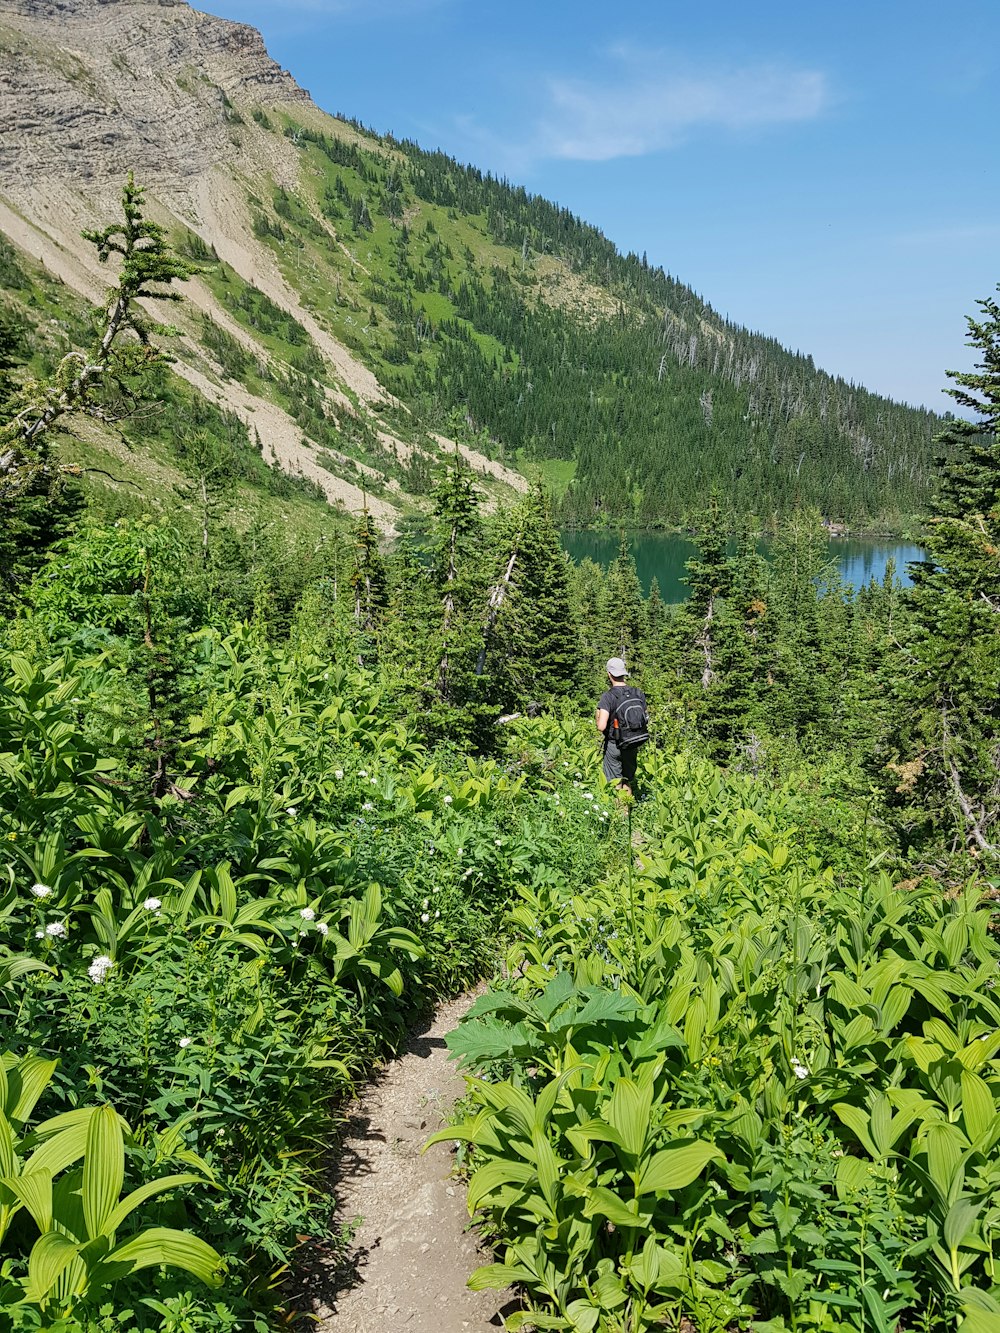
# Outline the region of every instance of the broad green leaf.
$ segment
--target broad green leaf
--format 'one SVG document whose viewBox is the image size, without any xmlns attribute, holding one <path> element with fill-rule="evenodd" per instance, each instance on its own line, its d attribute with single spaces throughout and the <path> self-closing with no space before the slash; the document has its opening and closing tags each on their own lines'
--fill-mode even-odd
<svg viewBox="0 0 1000 1333">
<path fill-rule="evenodd" d="M 0 1111 L 0 1177 L 14 1174 L 15 1168 L 15 1157 L 14 1140 L 12 1128 L 6 1116 Z"/>
<path fill-rule="evenodd" d="M 656 1153 L 646 1164 L 641 1173 L 637 1190 L 638 1195 L 676 1191 L 684 1188 L 695 1180 L 712 1160 L 726 1161 L 723 1153 L 713 1145 L 704 1141 L 695 1142 L 666 1148 Z"/>
<path fill-rule="evenodd" d="M 44 1169 L 54 1176 L 84 1156 L 88 1129 L 93 1109 L 89 1107 L 67 1112 L 43 1122 L 29 1139 L 27 1143 L 41 1142 L 25 1163 L 25 1170 Z"/>
<path fill-rule="evenodd" d="M 956 1125 L 941 1123 L 933 1123 L 927 1126 L 925 1136 L 930 1181 L 938 1192 L 942 1203 L 950 1203 L 964 1176 L 962 1165 L 963 1137 Z"/>
<path fill-rule="evenodd" d="M 615 1083 L 610 1097 L 603 1110 L 610 1126 L 617 1131 L 625 1152 L 637 1157 L 641 1154 L 649 1131 L 652 1091 L 651 1087 L 639 1087 L 632 1078 L 621 1077 Z"/>
<path fill-rule="evenodd" d="M 559 1178 L 560 1164 L 544 1130 L 536 1125 L 532 1129 L 532 1145 L 540 1187 L 547 1203 L 554 1209 L 556 1205 L 556 1184 Z"/>
<path fill-rule="evenodd" d="M 115 1246 L 109 1253 L 100 1268 L 106 1267 L 114 1271 L 115 1265 L 128 1264 L 134 1270 L 161 1265 L 180 1268 L 197 1277 L 208 1285 L 215 1287 L 221 1284 L 220 1270 L 223 1259 L 216 1250 L 199 1238 L 188 1233 L 168 1228 L 151 1228 Z"/>
<path fill-rule="evenodd" d="M 602 989 L 595 993 L 591 988 L 587 988 L 587 998 L 585 1003 L 573 1018 L 574 1027 L 586 1024 L 599 1024 L 624 1018 L 633 1015 L 639 1006 L 634 998 L 622 992 Z"/>
<path fill-rule="evenodd" d="M 960 1333 L 1000 1333 L 1000 1313 L 980 1309 L 972 1308 L 967 1313 L 959 1327 Z"/>
<path fill-rule="evenodd" d="M 964 1241 L 976 1234 L 976 1225 L 982 1209 L 968 1198 L 959 1198 L 951 1206 L 944 1220 L 942 1235 L 949 1250 L 953 1251 L 959 1249 Z"/>
<path fill-rule="evenodd" d="M 102 1227 L 102 1233 L 112 1237 L 130 1214 L 145 1201 L 169 1190 L 188 1184 L 209 1184 L 203 1177 L 193 1173 L 182 1173 L 159 1178 L 145 1183 L 127 1195 L 109 1214 Z"/>
<path fill-rule="evenodd" d="M 463 1141 L 478 1143 L 483 1132 L 489 1130 L 494 1116 L 489 1108 L 482 1108 L 473 1119 L 447 1126 L 429 1136 L 424 1143 L 421 1151 L 425 1152 L 428 1148 L 440 1142 Z"/>
<path fill-rule="evenodd" d="M 997 1117 L 997 1108 L 991 1091 L 984 1078 L 964 1067 L 961 1074 L 961 1100 L 962 1116 L 969 1139 L 973 1142 L 979 1139 L 991 1129 Z"/>
<path fill-rule="evenodd" d="M 57 1060 L 45 1060 L 37 1056 L 29 1056 L 20 1060 L 8 1076 L 8 1099 L 10 1104 L 6 1110 L 11 1121 L 25 1123 L 29 1118 L 39 1098 L 47 1086 L 57 1065 Z"/>
<path fill-rule="evenodd" d="M 518 1282 L 532 1281 L 534 1274 L 529 1270 L 517 1265 L 508 1266 L 501 1263 L 494 1263 L 478 1267 L 468 1278 L 467 1285 L 472 1291 L 495 1290 L 502 1290 Z"/>
<path fill-rule="evenodd" d="M 77 1259 L 82 1245 L 57 1231 L 47 1231 L 37 1239 L 30 1252 L 28 1264 L 28 1284 L 26 1293 L 29 1300 L 44 1303 L 68 1266 Z"/>
<path fill-rule="evenodd" d="M 833 1108 L 834 1112 L 853 1134 L 856 1139 L 871 1157 L 877 1159 L 880 1155 L 873 1142 L 869 1130 L 869 1118 L 865 1111 L 848 1103 L 836 1103 Z"/>
<path fill-rule="evenodd" d="M 498 1111 L 506 1112 L 508 1116 L 526 1136 L 530 1137 L 535 1121 L 534 1105 L 528 1095 L 522 1090 L 507 1082 L 492 1084 L 475 1079 L 475 1084 L 484 1099 Z"/>
<path fill-rule="evenodd" d="M 566 1309 L 573 1333 L 593 1333 L 600 1318 L 600 1309 L 584 1298 L 570 1302 Z M 595 1284 L 595 1295 L 597 1294 L 596 1286 L 600 1284 Z M 602 1308 L 612 1308 L 607 1305 Z"/>
<path fill-rule="evenodd" d="M 843 1202 L 851 1202 L 858 1192 L 870 1187 L 872 1180 L 872 1169 L 867 1161 L 851 1155 L 845 1155 L 838 1160 L 836 1171 L 836 1189 L 838 1198 Z"/>
<path fill-rule="evenodd" d="M 526 1163 L 507 1159 L 490 1161 L 474 1172 L 469 1182 L 467 1193 L 467 1205 L 470 1213 L 475 1211 L 481 1203 L 497 1191 L 507 1186 L 527 1184 L 536 1177 L 536 1171 Z"/>
<path fill-rule="evenodd" d="M 52 1177 L 50 1171 L 37 1170 L 23 1170 L 19 1175 L 4 1178 L 0 1183 L 9 1189 L 29 1212 L 40 1232 L 44 1233 L 52 1227 Z"/>
<path fill-rule="evenodd" d="M 11 982 L 29 973 L 37 971 L 44 971 L 54 975 L 56 970 L 42 961 L 28 956 L 23 955 L 18 957 L 0 960 L 0 989 L 6 989 Z"/>
<path fill-rule="evenodd" d="M 91 1116 L 84 1155 L 82 1197 L 88 1236 L 93 1240 L 104 1233 L 107 1220 L 117 1205 L 124 1181 L 124 1143 L 119 1117 L 112 1107 L 105 1105 L 95 1109 Z"/>
<path fill-rule="evenodd" d="M 628 1227 L 646 1226 L 652 1214 L 646 1212 L 641 1212 L 634 1206 L 630 1207 L 617 1195 L 604 1186 L 597 1186 L 587 1191 L 585 1210 L 587 1216 L 603 1216 L 617 1226 Z"/>
</svg>

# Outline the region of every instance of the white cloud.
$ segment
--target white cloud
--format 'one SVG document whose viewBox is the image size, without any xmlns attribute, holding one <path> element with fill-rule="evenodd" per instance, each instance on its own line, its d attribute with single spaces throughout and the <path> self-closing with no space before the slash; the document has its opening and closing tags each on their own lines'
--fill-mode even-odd
<svg viewBox="0 0 1000 1333">
<path fill-rule="evenodd" d="M 826 78 L 821 71 L 766 65 L 695 68 L 664 52 L 646 53 L 622 44 L 608 53 L 612 67 L 608 76 L 600 80 L 552 78 L 547 86 L 549 104 L 539 120 L 532 147 L 532 156 L 597 161 L 626 156 L 637 156 L 678 145 L 697 129 L 713 127 L 739 131 L 816 118 L 831 102 Z"/>
</svg>

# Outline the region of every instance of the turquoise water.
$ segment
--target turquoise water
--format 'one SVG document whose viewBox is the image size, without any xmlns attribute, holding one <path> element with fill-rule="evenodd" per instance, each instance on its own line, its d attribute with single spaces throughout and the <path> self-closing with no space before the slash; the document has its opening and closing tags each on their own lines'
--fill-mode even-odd
<svg viewBox="0 0 1000 1333">
<path fill-rule="evenodd" d="M 657 578 L 663 599 L 668 603 L 683 601 L 688 593 L 683 581 L 685 562 L 696 554 L 696 547 L 683 537 L 652 531 L 629 533 L 630 547 L 643 588 L 647 594 L 653 576 Z M 828 540 L 829 560 L 835 561 L 845 582 L 859 587 L 873 579 L 882 580 L 890 560 L 894 561 L 896 577 L 903 586 L 909 586 L 907 563 L 923 558 L 922 549 L 912 544 L 850 538 Z M 561 534 L 563 545 L 576 562 L 588 557 L 606 568 L 618 554 L 620 539 L 617 534 L 608 532 L 566 531 Z M 767 542 L 761 542 L 760 549 L 767 556 Z"/>
</svg>

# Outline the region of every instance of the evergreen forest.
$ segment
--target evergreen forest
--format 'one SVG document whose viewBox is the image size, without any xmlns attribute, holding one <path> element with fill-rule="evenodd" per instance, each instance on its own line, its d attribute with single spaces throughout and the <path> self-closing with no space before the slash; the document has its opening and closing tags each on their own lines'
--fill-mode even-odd
<svg viewBox="0 0 1000 1333">
<path fill-rule="evenodd" d="M 369 132 L 355 122 L 331 121 L 331 134 L 277 114 L 263 123 L 301 149 L 303 166 L 298 192 L 280 186 L 252 198 L 254 230 L 294 287 L 406 408 L 408 430 L 452 433 L 504 462 L 546 480 L 563 526 L 696 526 L 714 488 L 727 522 L 750 515 L 764 527 L 800 508 L 818 508 L 827 519 L 859 529 L 896 533 L 913 530 L 931 490 L 939 416 L 896 403 L 817 369 L 810 358 L 722 319 L 686 285 L 634 254 L 623 255 L 602 234 L 559 206 L 440 154 Z M 192 253 L 209 265 L 213 290 L 239 319 L 254 318 L 202 243 Z M 301 337 L 292 387 L 305 392 L 311 372 Z M 419 493 L 427 490 L 430 474 L 411 470 L 403 479 Z M 225 366 L 237 379 L 248 375 L 236 348 Z"/>
<path fill-rule="evenodd" d="M 469 1282 L 519 1293 L 506 1327 L 583 1333 L 1000 1330 L 1000 1020 L 997 903 L 1000 868 L 1000 303 L 987 294 L 968 321 L 977 369 L 949 381 L 959 414 L 945 422 L 883 401 L 719 320 L 686 289 L 544 201 L 409 144 L 336 141 L 286 123 L 317 165 L 321 207 L 382 257 L 352 300 L 371 308 L 365 346 L 428 429 L 455 420 L 498 455 L 539 466 L 524 495 L 492 504 L 459 452 L 419 466 L 426 505 L 387 543 L 366 506 L 349 517 L 328 507 L 311 484 L 269 468 L 246 427 L 200 398 L 171 371 L 168 317 L 195 269 L 301 361 L 290 391 L 313 374 L 302 328 L 152 219 L 131 179 L 118 216 L 80 240 L 107 265 L 107 305 L 83 310 L 9 246 L 0 253 L 0 973 L 0 1330 L 4 1333 L 180 1333 L 310 1326 L 307 1270 L 318 1252 L 334 1264 L 351 1243 L 326 1171 L 350 1096 L 442 998 L 489 983 L 449 1042 L 469 1089 L 446 1130 L 469 1209 L 494 1255 Z M 682 605 L 642 592 L 625 531 L 610 569 L 563 554 L 561 524 L 683 521 L 698 533 Z M 825 517 L 864 523 L 921 519 L 925 556 L 906 591 L 895 578 L 848 589 L 825 566 Z M 445 224 L 473 215 L 536 276 L 550 255 L 615 299 L 582 321 L 531 294 L 515 263 L 461 279 Z M 648 700 L 651 728 L 631 797 L 603 781 L 594 713 L 609 657 L 622 655 Z M 255 228 L 287 257 L 327 234 L 298 198 L 260 198 Z M 152 459 L 169 502 L 154 507 L 124 476 L 134 450 Z M 122 473 L 95 452 L 93 424 L 116 430 Z M 220 326 L 212 335 L 238 377 L 258 374 Z M 757 555 L 759 521 L 776 514 L 772 560 Z"/>
</svg>

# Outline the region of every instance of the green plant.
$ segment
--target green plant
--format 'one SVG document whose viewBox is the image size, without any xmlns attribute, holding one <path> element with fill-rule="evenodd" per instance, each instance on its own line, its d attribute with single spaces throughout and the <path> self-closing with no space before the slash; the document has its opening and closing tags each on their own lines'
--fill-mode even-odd
<svg viewBox="0 0 1000 1333">
<path fill-rule="evenodd" d="M 34 1307 L 47 1319 L 71 1318 L 77 1309 L 100 1303 L 109 1290 L 143 1268 L 167 1265 L 181 1268 L 210 1285 L 217 1285 L 220 1256 L 212 1247 L 190 1233 L 167 1227 L 148 1227 L 119 1238 L 118 1234 L 136 1211 L 153 1198 L 188 1184 L 205 1182 L 205 1176 L 188 1172 L 148 1180 L 120 1199 L 126 1172 L 124 1127 L 118 1113 L 108 1105 L 75 1110 L 42 1122 L 30 1133 L 24 1128 L 54 1071 L 56 1062 L 4 1054 L 0 1063 L 0 1239 L 7 1235 L 22 1209 L 29 1214 L 38 1232 L 26 1255 L 27 1274 L 6 1283 L 4 1305 Z"/>
</svg>

